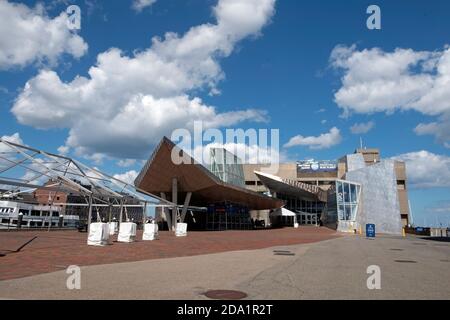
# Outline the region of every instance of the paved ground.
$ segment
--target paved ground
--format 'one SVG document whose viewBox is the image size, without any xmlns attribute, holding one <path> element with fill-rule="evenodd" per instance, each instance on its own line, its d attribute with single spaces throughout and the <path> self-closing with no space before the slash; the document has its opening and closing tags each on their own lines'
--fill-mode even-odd
<svg viewBox="0 0 450 320">
<path fill-rule="evenodd" d="M 302 227 L 298 229 L 291 228 L 267 230 L 212 232 L 189 232 L 187 238 L 178 238 L 168 232 L 161 232 L 159 241 L 139 241 L 130 244 L 114 242 L 110 245 L 105 247 L 95 247 L 86 245 L 87 234 L 74 231 L 40 231 L 0 232 L 0 252 L 7 255 L 0 258 L 0 280 L 16 278 L 51 272 L 64 269 L 73 264 L 81 266 L 104 264 L 196 255 L 228 251 L 257 249 L 280 245 L 285 245 L 315 242 L 332 238 L 339 236 L 336 232 L 326 228 Z M 38 238 L 18 253 L 11 253 L 7 250 L 14 250 L 37 234 Z M 141 232 L 138 232 L 138 239 L 142 239 Z"/>
<path fill-rule="evenodd" d="M 251 299 L 450 299 L 450 243 L 425 240 L 415 237 L 404 238 L 383 236 L 370 240 L 359 236 L 349 235 L 321 242 L 244 251 L 227 252 L 189 257 L 183 257 L 112 264 L 99 266 L 88 266 L 81 269 L 81 290 L 67 290 L 66 285 L 67 274 L 62 271 L 0 282 L 0 298 L 63 299 L 69 298 L 76 299 L 206 299 L 201 293 L 211 289 L 231 289 L 245 291 Z M 368 290 L 366 285 L 367 277 L 366 270 L 368 266 L 375 264 L 381 268 L 381 290 Z M 273 255 L 276 249 L 289 251 L 296 254 L 291 256 Z M 397 261 L 413 261 L 416 263 L 396 262 Z"/>
</svg>

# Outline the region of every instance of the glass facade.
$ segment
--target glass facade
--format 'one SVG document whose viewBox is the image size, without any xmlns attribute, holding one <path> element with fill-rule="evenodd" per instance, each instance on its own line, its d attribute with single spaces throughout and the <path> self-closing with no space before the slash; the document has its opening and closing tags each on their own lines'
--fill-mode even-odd
<svg viewBox="0 0 450 320">
<path fill-rule="evenodd" d="M 300 224 L 314 224 L 319 223 L 319 220 L 323 212 L 326 207 L 326 203 L 319 201 L 312 201 L 277 193 L 277 198 L 281 199 L 285 201 L 285 208 L 297 214 L 297 222 Z M 290 222 L 289 225 L 293 225 Z"/>
<path fill-rule="evenodd" d="M 220 179 L 225 182 L 234 185 L 245 188 L 245 181 L 243 168 L 241 160 L 235 155 L 223 148 L 210 148 L 210 159 L 209 170 Z"/>
<path fill-rule="evenodd" d="M 235 230 L 249 230 L 253 228 L 253 226 L 249 212 L 248 208 L 236 204 L 228 203 L 217 203 L 219 204 L 210 205 L 208 206 L 206 218 L 206 229 L 212 231 Z"/>
<path fill-rule="evenodd" d="M 335 193 L 336 199 L 337 217 L 339 221 L 355 221 L 358 207 L 361 185 L 345 181 L 338 180 L 336 183 Z"/>
</svg>

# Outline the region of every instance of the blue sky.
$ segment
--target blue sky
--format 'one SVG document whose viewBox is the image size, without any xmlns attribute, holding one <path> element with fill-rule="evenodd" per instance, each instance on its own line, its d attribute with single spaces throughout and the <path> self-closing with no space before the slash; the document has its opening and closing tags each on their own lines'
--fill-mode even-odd
<svg viewBox="0 0 450 320">
<path fill-rule="evenodd" d="M 0 27 L 0 136 L 10 136 L 18 132 L 24 143 L 55 152 L 62 146 L 66 146 L 65 152 L 115 175 L 138 170 L 160 137 L 183 124 L 183 119 L 171 118 L 181 107 L 201 109 L 193 113 L 186 113 L 186 123 L 198 116 L 212 123 L 222 115 L 227 124 L 220 128 L 280 128 L 280 145 L 290 142 L 294 146 L 280 150 L 288 160 L 311 158 L 332 160 L 355 150 L 361 137 L 367 147 L 379 147 L 384 158 L 397 157 L 407 161 L 412 211 L 418 223 L 440 221 L 448 225 L 450 217 L 450 96 L 445 91 L 450 92 L 450 64 L 446 58 L 450 37 L 450 3 L 446 1 L 322 1 L 264 0 L 267 6 L 241 20 L 240 13 L 220 8 L 217 0 L 158 0 L 139 11 L 133 8 L 133 1 L 23 1 L 19 10 L 18 2 L 0 0 L 4 13 L 9 9 L 10 27 L 13 23 L 15 9 L 27 23 L 34 14 L 43 18 L 42 26 L 53 24 L 60 29 L 55 19 L 72 3 L 81 7 L 81 29 L 77 32 L 59 31 L 64 38 L 36 40 L 44 33 L 19 35 L 25 42 L 31 39 L 34 50 L 25 58 L 19 50 L 14 51 L 11 33 Z M 159 71 L 153 58 L 141 58 L 135 71 L 129 62 L 112 53 L 111 48 L 120 48 L 122 56 L 132 60 L 139 54 L 156 53 L 158 58 L 183 65 L 182 71 L 193 78 L 168 86 L 162 79 L 170 68 L 166 65 Z M 189 48 L 189 55 L 176 55 L 171 50 L 182 47 L 187 31 L 196 26 L 211 27 L 213 41 L 196 36 L 202 53 Z M 146 129 L 146 121 L 129 120 L 139 114 L 130 112 L 119 118 L 113 116 L 126 105 L 136 108 L 162 108 L 162 114 L 148 116 L 155 130 Z M 382 30 L 368 30 L 366 9 L 371 3 L 381 7 Z M 30 106 L 44 114 L 61 115 L 64 125 L 58 125 L 58 116 L 46 121 L 29 113 Z M 369 132 L 352 133 L 350 128 L 356 124 L 371 124 Z M 112 114 L 97 127 L 91 125 L 102 110 Z M 168 31 L 178 33 L 174 46 L 163 37 Z M 88 69 L 95 66 L 103 75 L 93 78 Z M 159 52 L 152 44 L 152 37 L 161 37 Z M 86 83 L 79 87 L 71 81 L 80 76 Z M 125 80 L 117 79 L 114 69 L 125 72 Z M 231 115 L 245 110 L 242 122 Z M 97 61 L 99 53 L 108 58 L 103 65 Z M 197 66 L 208 58 L 213 60 L 209 66 Z M 233 40 L 220 41 L 225 34 L 232 34 Z M 390 87 L 379 86 L 383 81 L 392 83 Z M 136 146 L 129 142 L 139 135 Z M 221 94 L 210 95 L 212 87 Z M 105 100 L 95 101 L 96 94 Z M 219 26 L 219 32 L 211 26 Z"/>
</svg>

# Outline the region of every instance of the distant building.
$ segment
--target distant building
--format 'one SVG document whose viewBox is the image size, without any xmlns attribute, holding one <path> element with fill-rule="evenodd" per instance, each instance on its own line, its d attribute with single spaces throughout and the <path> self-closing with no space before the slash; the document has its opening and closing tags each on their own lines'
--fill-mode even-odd
<svg viewBox="0 0 450 320">
<path fill-rule="evenodd" d="M 156 219 L 173 230 L 177 222 L 187 222 L 190 229 L 215 230 L 240 229 L 249 229 L 255 226 L 255 221 L 265 226 L 304 224 L 319 224 L 331 227 L 343 232 L 354 232 L 364 227 L 368 223 L 374 223 L 379 233 L 401 234 L 403 226 L 408 224 L 407 181 L 404 162 L 381 159 L 378 149 L 360 149 L 335 161 L 325 160 L 321 161 L 309 160 L 279 164 L 278 172 L 271 174 L 264 173 L 264 168 L 268 164 L 242 164 L 240 159 L 225 149 L 217 148 L 210 149 L 210 161 L 207 167 L 198 163 L 166 137 L 164 137 L 136 179 L 134 184 L 141 189 L 175 203 L 176 207 L 156 208 Z M 173 163 L 172 154 L 178 154 L 185 160 L 181 163 Z M 278 210 L 281 206 L 286 210 Z"/>
<path fill-rule="evenodd" d="M 73 216 L 78 216 L 81 223 L 86 223 L 88 219 L 88 199 L 76 193 L 73 193 L 65 190 L 61 191 L 55 191 L 42 188 L 38 188 L 33 192 L 34 198 L 39 205 L 56 205 L 61 207 L 61 211 L 64 215 Z M 99 217 L 104 221 L 108 221 L 114 219 L 119 220 L 120 214 L 120 207 L 118 206 L 111 207 L 103 206 L 104 202 L 98 201 L 94 201 L 92 212 L 92 220 L 97 221 Z M 143 208 L 139 206 L 140 202 L 136 199 L 124 193 L 124 204 L 128 205 L 128 207 L 124 207 L 123 212 L 124 220 L 127 215 L 130 221 L 141 222 L 143 221 Z M 43 185 L 48 187 L 55 183 L 53 180 L 49 180 Z M 81 185 L 90 191 L 91 185 Z M 79 180 L 77 183 L 82 183 Z"/>
<path fill-rule="evenodd" d="M 333 226 L 342 231 L 352 231 L 356 229 L 363 228 L 366 223 L 375 223 L 379 232 L 398 234 L 402 233 L 402 227 L 409 224 L 409 213 L 406 170 L 404 162 L 381 159 L 379 149 L 357 149 L 354 154 L 347 155 L 336 161 L 320 161 L 310 160 L 279 164 L 278 172 L 274 175 L 264 174 L 264 165 L 244 164 L 245 185 L 249 189 L 261 193 L 270 194 L 274 197 L 284 200 L 286 208 L 298 214 L 297 220 L 301 223 L 314 224 L 318 221 L 323 224 Z"/>
<path fill-rule="evenodd" d="M 136 179 L 135 186 L 150 193 L 157 195 L 178 205 L 176 208 L 156 208 L 156 218 L 163 226 L 174 230 L 177 221 L 184 221 L 188 223 L 189 229 L 210 230 L 222 230 L 237 229 L 244 230 L 253 228 L 250 211 L 277 208 L 283 206 L 283 201 L 246 189 L 243 177 L 243 169 L 237 157 L 222 149 L 212 149 L 211 154 L 211 163 L 208 168 L 198 163 L 191 157 L 180 149 L 169 139 L 164 137 L 156 148 Z M 171 157 L 174 153 L 182 156 L 185 161 L 179 164 L 175 164 Z M 234 158 L 235 164 L 231 163 Z"/>
</svg>

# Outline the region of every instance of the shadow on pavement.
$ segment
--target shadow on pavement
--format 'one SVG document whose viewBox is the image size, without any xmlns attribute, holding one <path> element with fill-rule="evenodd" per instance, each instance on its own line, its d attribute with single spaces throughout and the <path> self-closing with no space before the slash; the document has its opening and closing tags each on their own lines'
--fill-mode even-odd
<svg viewBox="0 0 450 320">
<path fill-rule="evenodd" d="M 426 240 L 436 241 L 441 242 L 450 242 L 450 237 L 421 237 L 421 239 Z"/>
</svg>

